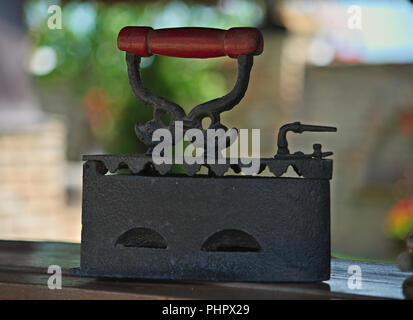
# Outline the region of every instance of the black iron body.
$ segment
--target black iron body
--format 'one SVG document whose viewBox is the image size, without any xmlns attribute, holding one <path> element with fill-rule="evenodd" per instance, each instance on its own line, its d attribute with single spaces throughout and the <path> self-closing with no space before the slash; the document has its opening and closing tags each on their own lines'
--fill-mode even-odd
<svg viewBox="0 0 413 320">
<path fill-rule="evenodd" d="M 88 161 L 84 164 L 82 234 L 81 275 L 93 276 L 171 279 L 180 280 L 265 281 L 320 281 L 329 279 L 330 265 L 330 211 L 328 170 L 331 175 L 331 160 L 303 160 L 315 162 L 312 168 L 323 167 L 325 175 L 312 178 L 257 177 L 235 176 L 211 177 L 206 176 L 122 174 L 108 175 L 105 162 L 124 163 L 127 157 L 130 166 L 145 168 L 142 160 L 145 156 L 86 156 Z M 268 163 L 282 162 L 279 167 L 289 166 L 285 160 L 267 159 Z M 308 167 L 307 172 L 317 172 Z"/>
</svg>

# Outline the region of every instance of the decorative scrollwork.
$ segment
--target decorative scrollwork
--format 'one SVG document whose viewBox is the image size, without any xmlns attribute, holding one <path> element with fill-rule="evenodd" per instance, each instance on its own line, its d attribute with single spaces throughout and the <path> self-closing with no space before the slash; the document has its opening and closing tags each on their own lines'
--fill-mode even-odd
<svg viewBox="0 0 413 320">
<path fill-rule="evenodd" d="M 248 87 L 250 72 L 253 65 L 253 55 L 242 55 L 238 56 L 238 77 L 234 87 L 228 94 L 222 97 L 214 99 L 198 105 L 191 110 L 187 116 L 182 107 L 177 104 L 151 92 L 143 85 L 140 74 L 140 64 L 141 58 L 132 53 L 126 52 L 126 58 L 129 80 L 130 85 L 135 96 L 143 103 L 153 108 L 153 119 L 143 124 L 137 122 L 134 129 L 139 140 L 149 147 L 147 154 L 150 154 L 153 148 L 159 142 L 151 140 L 154 131 L 160 128 L 168 128 L 175 139 L 175 121 L 182 121 L 184 133 L 188 130 L 194 128 L 203 130 L 205 141 L 204 146 L 207 145 L 207 135 L 205 131 L 202 127 L 202 120 L 205 118 L 211 118 L 210 129 L 223 129 L 226 135 L 228 128 L 220 123 L 220 113 L 233 109 L 240 101 L 243 97 Z M 166 113 L 171 117 L 171 121 L 168 127 L 162 122 L 162 118 Z M 226 139 L 226 148 L 234 140 L 227 136 Z M 173 141 L 174 145 L 180 141 Z"/>
</svg>

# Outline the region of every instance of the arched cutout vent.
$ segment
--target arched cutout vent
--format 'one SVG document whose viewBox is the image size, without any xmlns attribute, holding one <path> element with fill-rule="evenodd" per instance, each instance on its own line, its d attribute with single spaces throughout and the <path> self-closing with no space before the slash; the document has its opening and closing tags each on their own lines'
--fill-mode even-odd
<svg viewBox="0 0 413 320">
<path fill-rule="evenodd" d="M 126 247 L 150 248 L 167 249 L 167 243 L 165 239 L 157 232 L 148 228 L 140 228 L 134 228 L 127 231 L 120 236 L 115 243 L 115 247 L 121 246 Z"/>
<path fill-rule="evenodd" d="M 218 232 L 214 234 L 207 239 L 202 246 L 201 251 L 221 252 L 256 252 L 261 251 L 261 246 L 254 237 L 250 235 L 243 231 L 234 229 L 227 229 Z"/>
</svg>

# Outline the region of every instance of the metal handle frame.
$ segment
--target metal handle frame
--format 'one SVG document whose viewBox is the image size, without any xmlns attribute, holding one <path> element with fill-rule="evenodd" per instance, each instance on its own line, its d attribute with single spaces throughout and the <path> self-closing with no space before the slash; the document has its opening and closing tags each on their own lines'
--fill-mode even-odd
<svg viewBox="0 0 413 320">
<path fill-rule="evenodd" d="M 135 123 L 135 131 L 139 140 L 149 147 L 147 153 L 151 153 L 153 148 L 159 141 L 152 141 L 152 135 L 155 130 L 161 128 L 168 128 L 174 138 L 175 134 L 175 121 L 183 121 L 184 132 L 192 128 L 200 129 L 204 131 L 202 127 L 202 120 L 205 118 L 211 118 L 210 128 L 216 129 L 221 128 L 226 131 L 229 129 L 220 123 L 220 113 L 233 109 L 243 98 L 248 87 L 251 69 L 253 65 L 253 55 L 239 55 L 237 59 L 238 63 L 238 74 L 236 83 L 232 90 L 226 95 L 222 97 L 214 99 L 198 105 L 191 110 L 188 115 L 181 106 L 149 91 L 142 83 L 140 72 L 140 64 L 141 58 L 135 54 L 127 52 L 126 59 L 129 81 L 132 90 L 137 99 L 143 103 L 153 108 L 153 119 L 143 124 Z M 171 121 L 169 127 L 163 123 L 162 118 L 166 114 L 171 115 Z M 175 144 L 179 141 L 172 141 Z"/>
</svg>

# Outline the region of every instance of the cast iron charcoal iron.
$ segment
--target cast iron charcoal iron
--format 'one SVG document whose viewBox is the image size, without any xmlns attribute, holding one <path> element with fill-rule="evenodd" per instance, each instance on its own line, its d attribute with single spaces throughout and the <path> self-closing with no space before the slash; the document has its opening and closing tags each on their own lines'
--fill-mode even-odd
<svg viewBox="0 0 413 320">
<path fill-rule="evenodd" d="M 153 119 L 144 124 L 135 124 L 136 136 L 149 147 L 145 154 L 104 155 L 84 155 L 81 262 L 78 274 L 87 276 L 187 280 L 250 281 L 322 281 L 330 278 L 330 192 L 329 181 L 332 176 L 332 160 L 326 159 L 332 152 L 322 152 L 320 144 L 314 144 L 314 152 L 310 154 L 299 152 L 290 154 L 286 137 L 288 131 L 299 133 L 306 131 L 331 132 L 337 128 L 293 123 L 285 125 L 279 130 L 277 154 L 272 158 L 261 158 L 258 174 L 248 176 L 244 174 L 224 175 L 231 167 L 237 174 L 242 171 L 246 162 L 225 158 L 222 163 L 189 164 L 184 162 L 182 167 L 186 174 L 170 174 L 173 163 L 156 163 L 152 155 L 157 143 L 151 138 L 156 129 L 167 128 L 174 137 L 177 129 L 175 122 L 181 120 L 183 133 L 193 128 L 202 130 L 202 119 L 211 118 L 210 128 L 228 130 L 220 121 L 220 114 L 231 109 L 240 102 L 246 91 L 254 56 L 263 52 L 263 39 L 260 31 L 254 28 L 232 28 L 228 30 L 205 28 L 180 28 L 153 30 L 149 27 L 124 27 L 118 35 L 118 49 L 125 51 L 130 85 L 137 98 L 154 109 Z M 187 114 L 179 105 L 154 94 L 143 86 L 139 69 L 140 59 L 154 54 L 185 58 L 207 58 L 227 56 L 238 60 L 238 78 L 234 87 L 227 95 L 198 105 Z M 282 177 L 290 165 L 300 177 L 295 178 Z M 208 152 L 204 149 L 204 158 L 217 157 L 219 150 Z M 275 176 L 267 177 L 257 175 L 267 168 Z M 210 171 L 207 175 L 196 174 L 203 165 Z M 166 113 L 171 117 L 170 125 L 163 123 L 162 118 Z M 128 169 L 129 173 L 118 174 L 119 169 Z M 228 139 L 226 146 L 232 144 Z"/>
</svg>

